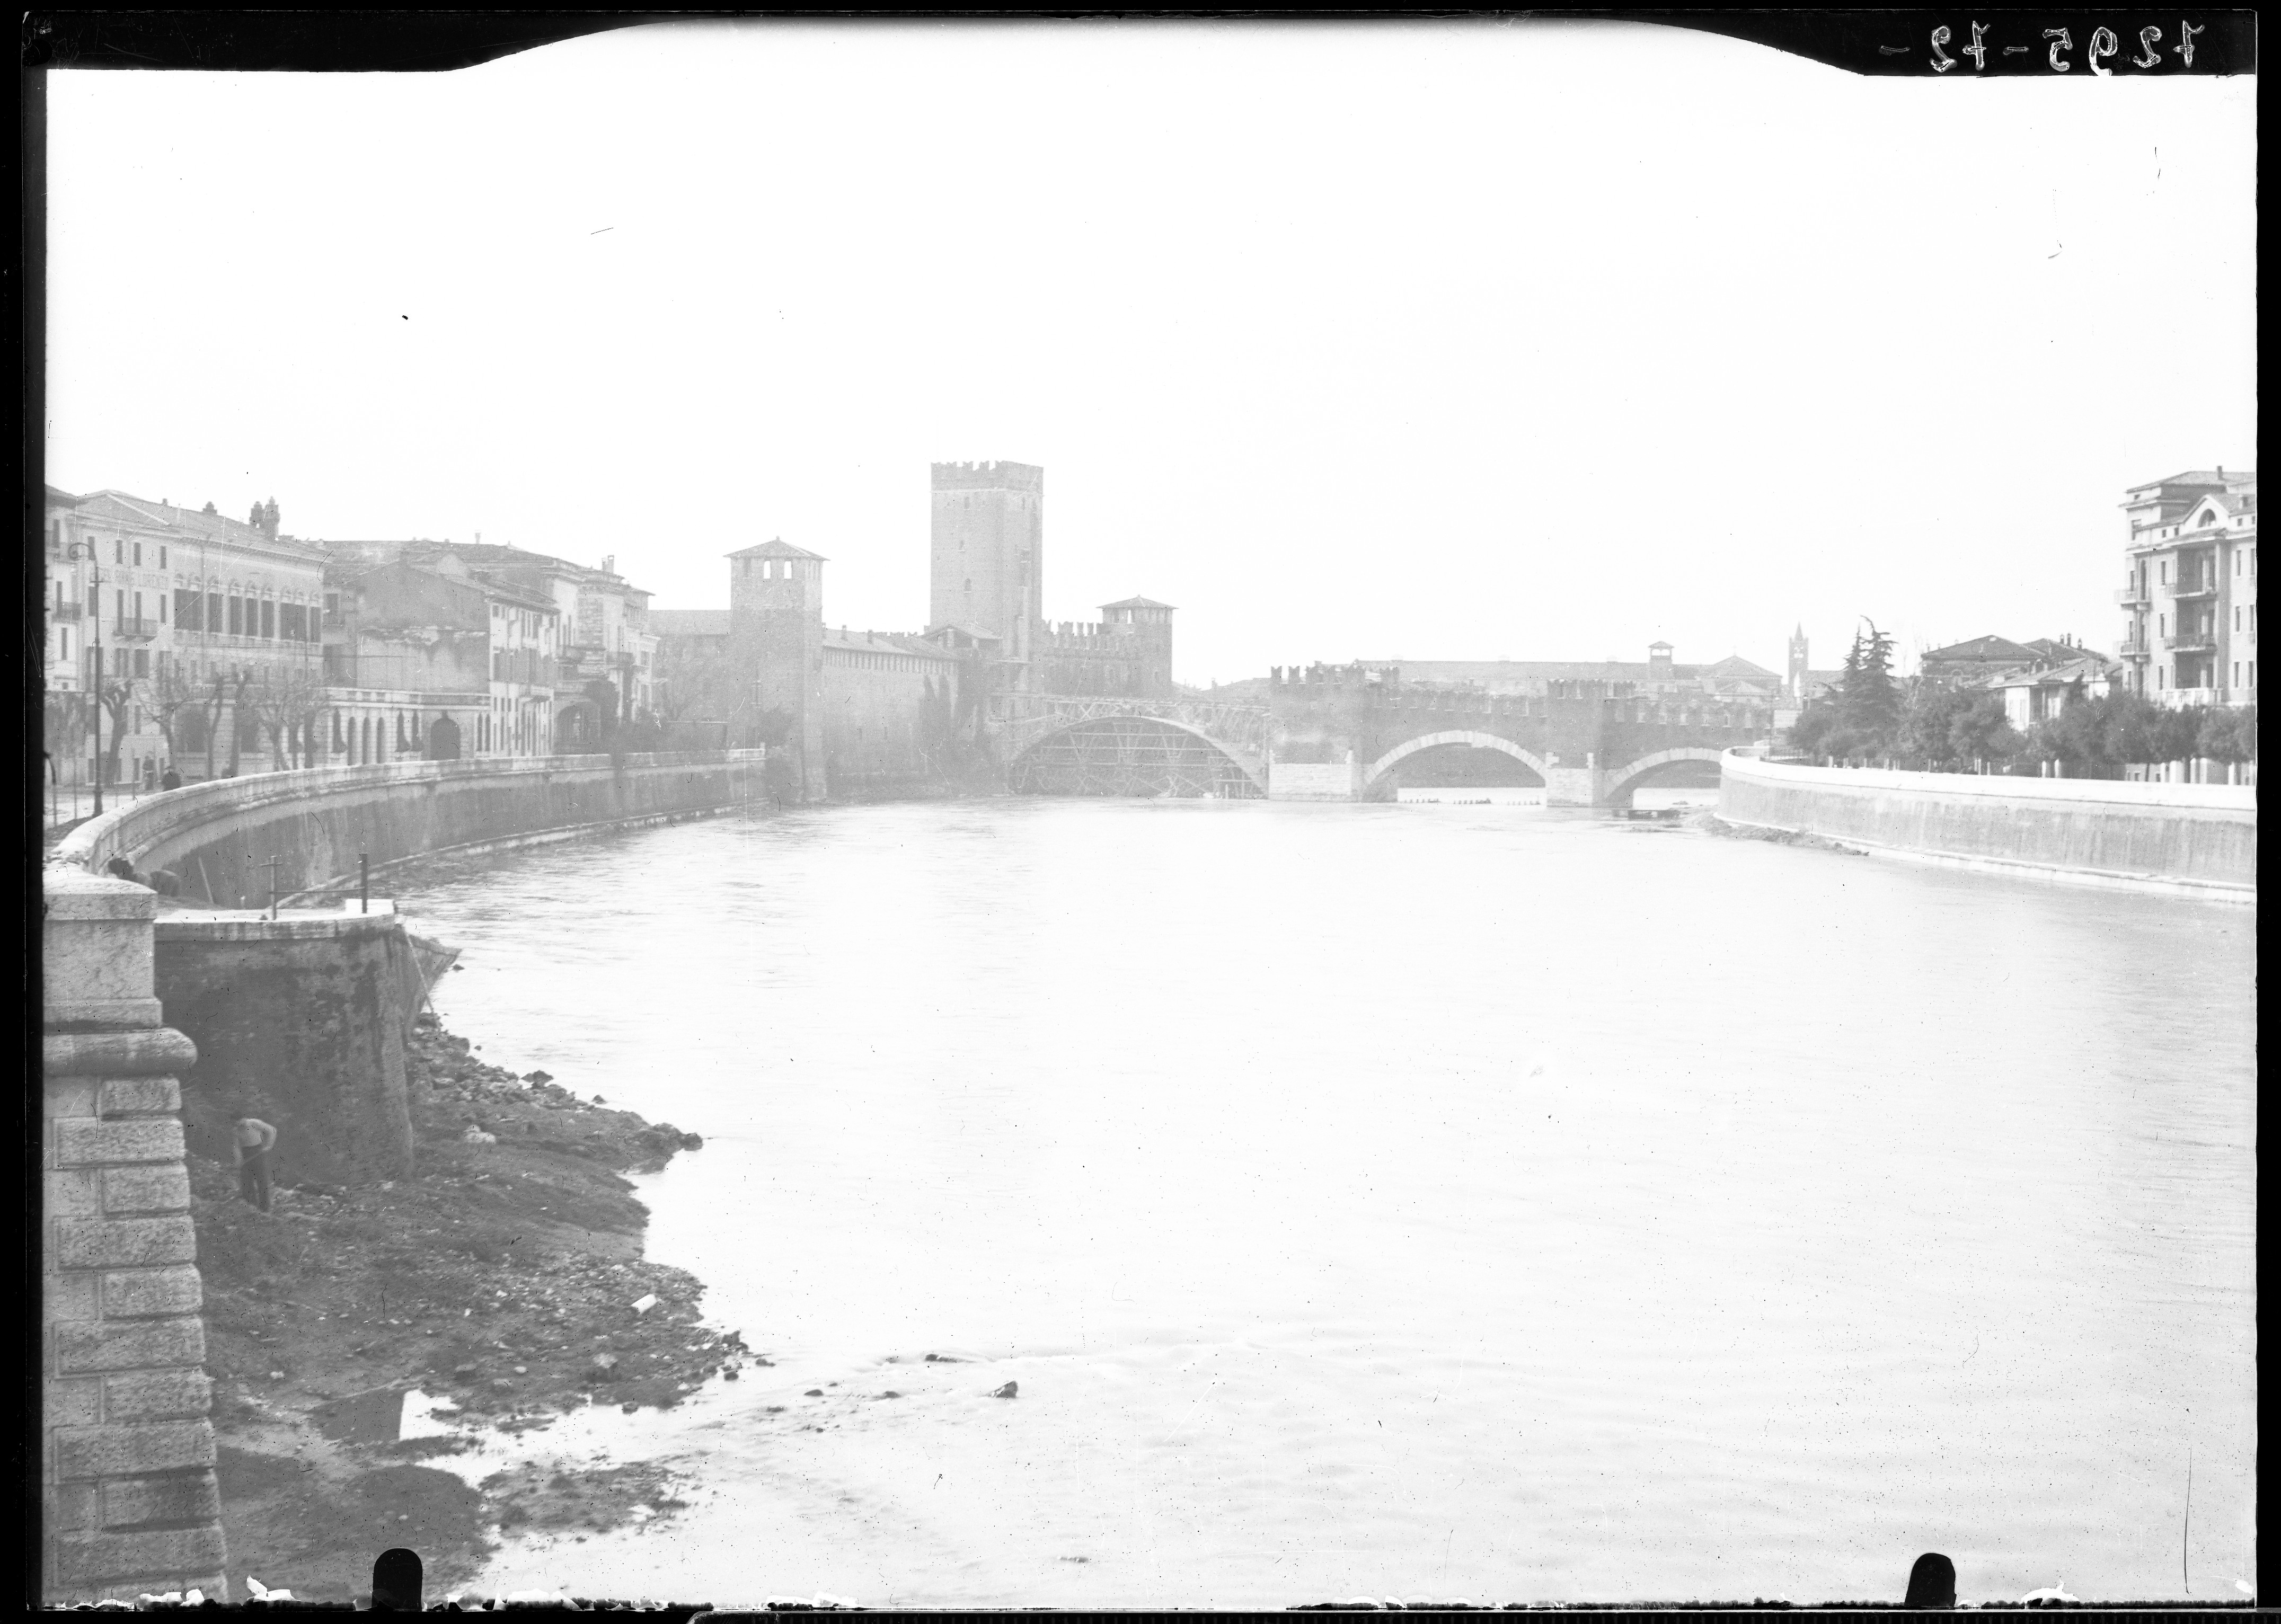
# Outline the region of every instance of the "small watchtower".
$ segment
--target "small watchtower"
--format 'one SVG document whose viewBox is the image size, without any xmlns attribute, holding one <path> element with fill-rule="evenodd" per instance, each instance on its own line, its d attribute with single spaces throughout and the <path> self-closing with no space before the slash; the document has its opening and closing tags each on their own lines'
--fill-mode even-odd
<svg viewBox="0 0 2281 1624">
<path fill-rule="evenodd" d="M 759 714 L 777 713 L 791 719 L 782 743 L 803 799 L 824 795 L 822 683 L 823 660 L 822 556 L 775 538 L 731 553 L 730 656 L 741 673 L 749 673 L 751 703 Z"/>
<path fill-rule="evenodd" d="M 1132 652 L 1126 656 L 1133 673 L 1126 686 L 1136 698 L 1171 698 L 1174 692 L 1171 670 L 1174 607 L 1142 597 L 1136 597 L 1102 606 L 1103 637 L 1130 641 Z"/>
</svg>

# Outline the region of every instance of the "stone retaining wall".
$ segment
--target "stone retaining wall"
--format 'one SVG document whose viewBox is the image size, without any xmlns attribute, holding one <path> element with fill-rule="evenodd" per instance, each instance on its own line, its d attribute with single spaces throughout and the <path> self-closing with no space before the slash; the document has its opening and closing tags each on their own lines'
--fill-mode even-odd
<svg viewBox="0 0 2281 1624">
<path fill-rule="evenodd" d="M 1812 834 L 1873 851 L 1977 867 L 2254 901 L 2256 883 L 2256 793 L 2255 787 L 1991 777 L 1807 767 L 1728 755 L 1722 762 L 1719 816 L 1729 823 Z"/>
<path fill-rule="evenodd" d="M 124 855 L 140 870 L 169 870 L 181 878 L 182 899 L 228 909 L 266 904 L 271 894 L 273 858 L 279 896 L 354 880 L 360 854 L 375 868 L 427 853 L 550 833 L 561 836 L 724 811 L 766 800 L 765 750 L 494 759 L 320 768 L 203 782 L 142 799 L 73 830 L 49 855 L 49 863 L 99 871 L 112 857 Z"/>
</svg>

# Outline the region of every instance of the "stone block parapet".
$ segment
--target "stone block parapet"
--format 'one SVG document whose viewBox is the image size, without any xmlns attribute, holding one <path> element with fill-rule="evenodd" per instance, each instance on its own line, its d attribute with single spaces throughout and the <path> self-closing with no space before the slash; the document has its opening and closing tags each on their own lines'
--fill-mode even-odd
<svg viewBox="0 0 2281 1624">
<path fill-rule="evenodd" d="M 153 893 L 132 883 L 66 869 L 44 876 L 45 1004 L 42 1085 L 43 1598 L 54 1605 L 194 1589 L 228 1600 L 198 1274 L 176 1074 L 196 1063 L 195 1045 L 159 1024 L 152 984 Z"/>
</svg>

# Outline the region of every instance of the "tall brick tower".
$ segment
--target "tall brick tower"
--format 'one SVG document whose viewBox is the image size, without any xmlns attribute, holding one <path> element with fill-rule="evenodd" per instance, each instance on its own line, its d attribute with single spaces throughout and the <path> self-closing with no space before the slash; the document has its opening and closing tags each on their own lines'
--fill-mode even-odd
<svg viewBox="0 0 2281 1624">
<path fill-rule="evenodd" d="M 1173 692 L 1171 669 L 1173 607 L 1142 597 L 1137 597 L 1102 606 L 1102 631 L 1122 649 L 1130 646 L 1123 656 L 1132 670 L 1126 683 L 1127 691 L 1140 698 L 1171 698 Z"/>
<path fill-rule="evenodd" d="M 1795 701 L 1803 702 L 1808 680 L 1808 641 L 1800 623 L 1797 627 L 1789 643 L 1786 677 L 1787 694 Z"/>
<path fill-rule="evenodd" d="M 1042 468 L 1008 461 L 932 464 L 931 628 L 954 624 L 1000 638 L 1005 686 L 1023 688 L 1042 618 Z"/>
<path fill-rule="evenodd" d="M 822 799 L 827 793 L 823 742 L 822 556 L 776 539 L 731 553 L 731 659 L 737 672 L 751 674 L 750 700 L 759 712 L 785 714 L 792 722 L 784 743 L 795 787 L 802 799 Z"/>
</svg>

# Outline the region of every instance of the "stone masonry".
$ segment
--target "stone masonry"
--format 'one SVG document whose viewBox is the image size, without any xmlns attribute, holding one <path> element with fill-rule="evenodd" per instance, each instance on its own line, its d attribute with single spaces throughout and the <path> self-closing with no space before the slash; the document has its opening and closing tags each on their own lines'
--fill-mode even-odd
<svg viewBox="0 0 2281 1624">
<path fill-rule="evenodd" d="M 44 876 L 43 1193 L 43 1596 L 50 1605 L 197 1589 L 211 1598 L 228 1600 L 196 1254 L 176 1076 L 197 1058 L 190 1040 L 162 1026 L 151 992 L 154 893 L 112 878 L 53 870 Z"/>
</svg>

